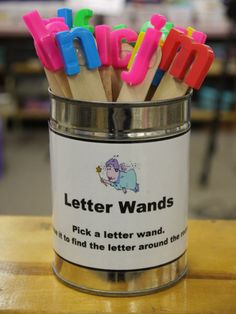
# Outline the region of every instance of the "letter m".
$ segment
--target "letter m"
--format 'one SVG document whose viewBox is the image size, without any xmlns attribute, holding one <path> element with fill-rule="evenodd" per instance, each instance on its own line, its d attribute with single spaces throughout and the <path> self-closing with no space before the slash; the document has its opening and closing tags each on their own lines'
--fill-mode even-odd
<svg viewBox="0 0 236 314">
<path fill-rule="evenodd" d="M 171 29 L 162 50 L 163 55 L 160 67 L 162 70 L 167 71 L 178 80 L 181 80 L 189 86 L 196 89 L 200 88 L 211 65 L 214 59 L 214 53 L 210 47 L 202 44 L 196 43 L 189 37 L 174 29 Z"/>
</svg>

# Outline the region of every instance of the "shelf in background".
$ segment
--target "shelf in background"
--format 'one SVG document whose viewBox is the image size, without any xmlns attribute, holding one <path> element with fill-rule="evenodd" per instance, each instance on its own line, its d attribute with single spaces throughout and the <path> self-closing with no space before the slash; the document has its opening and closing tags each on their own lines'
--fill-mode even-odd
<svg viewBox="0 0 236 314">
<path fill-rule="evenodd" d="M 210 77 L 214 77 L 221 76 L 223 73 L 223 60 L 216 58 L 213 63 L 208 73 L 209 78 Z M 236 76 L 236 63 L 235 59 L 230 59 L 227 65 L 227 73 L 225 73 L 229 76 Z"/>
<path fill-rule="evenodd" d="M 27 61 L 28 62 L 15 62 L 11 64 L 10 69 L 11 73 L 16 74 L 43 74 L 43 68 L 41 65 L 41 64 L 38 59 L 34 58 L 32 58 Z"/>
<path fill-rule="evenodd" d="M 16 115 L 17 110 L 14 108 L 4 108 L 6 107 L 2 108 L 0 106 L 0 120 L 1 118 L 4 119 L 14 118 Z"/>
<path fill-rule="evenodd" d="M 218 77 L 222 75 L 222 70 L 219 70 L 215 71 L 209 71 L 208 75 L 206 76 L 210 77 L 215 78 L 213 77 Z M 236 77 L 236 71 L 227 71 L 226 75 L 230 77 Z"/>
<path fill-rule="evenodd" d="M 0 23 L 0 37 L 30 37 L 30 35 L 24 23 L 23 24 L 22 16 L 28 12 L 37 9 L 43 17 L 54 17 L 59 7 L 63 6 L 63 1 L 19 1 L 0 1 L 0 14 L 1 18 Z"/>
<path fill-rule="evenodd" d="M 191 120 L 194 122 L 209 122 L 213 120 L 214 118 L 214 111 L 196 108 L 192 108 L 191 116 Z M 220 121 L 225 122 L 236 122 L 236 111 L 231 111 L 229 112 L 221 112 L 220 117 Z"/>
<path fill-rule="evenodd" d="M 44 110 L 25 110 L 23 109 L 18 111 L 17 116 L 18 119 L 27 120 L 47 120 L 49 117 L 49 112 Z"/>
<path fill-rule="evenodd" d="M 48 112 L 44 110 L 28 110 L 22 109 L 20 110 L 0 110 L 0 118 L 10 118 L 22 120 L 47 120 L 50 116 L 49 112 Z M 194 122 L 211 122 L 214 118 L 214 111 L 200 109 L 198 108 L 192 108 L 191 116 L 191 120 Z M 230 112 L 221 112 L 221 115 L 220 120 L 223 122 L 228 122 L 232 123 L 236 122 L 236 112 L 232 111 Z"/>
<path fill-rule="evenodd" d="M 17 110 L 18 109 L 12 110 L 6 110 L 8 109 L 1 110 L 0 108 L 0 118 L 6 119 L 23 120 L 47 120 L 49 117 L 49 113 L 48 111 L 40 110 Z"/>
</svg>

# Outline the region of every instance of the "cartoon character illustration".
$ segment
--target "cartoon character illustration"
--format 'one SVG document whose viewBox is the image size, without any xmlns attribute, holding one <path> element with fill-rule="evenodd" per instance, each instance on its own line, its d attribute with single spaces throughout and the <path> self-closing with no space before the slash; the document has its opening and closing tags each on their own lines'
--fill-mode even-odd
<svg viewBox="0 0 236 314">
<path fill-rule="evenodd" d="M 133 167 L 129 168 L 126 164 L 123 163 L 119 164 L 118 160 L 115 158 L 111 158 L 105 163 L 105 167 L 107 179 L 102 178 L 101 173 L 102 169 L 99 165 L 96 169 L 97 172 L 100 178 L 100 181 L 107 186 L 108 185 L 112 186 L 113 187 L 117 190 L 122 190 L 126 194 L 128 189 L 134 192 L 139 192 L 139 185 L 137 182 L 137 176 L 135 171 Z"/>
</svg>

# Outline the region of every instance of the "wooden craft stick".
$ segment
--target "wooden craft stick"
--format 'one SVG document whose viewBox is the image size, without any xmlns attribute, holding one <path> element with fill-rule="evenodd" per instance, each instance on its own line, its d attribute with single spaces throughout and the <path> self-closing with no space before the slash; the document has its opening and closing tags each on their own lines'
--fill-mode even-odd
<svg viewBox="0 0 236 314">
<path fill-rule="evenodd" d="M 146 97 L 152 82 L 153 78 L 160 63 L 161 59 L 161 48 L 158 48 L 155 53 L 151 60 L 150 67 L 146 75 L 144 80 L 141 84 L 132 86 L 126 83 L 123 83 L 117 102 L 132 101 L 144 101 Z"/>
<path fill-rule="evenodd" d="M 113 97 L 112 94 L 112 67 L 108 66 L 103 66 L 99 68 L 99 71 L 101 79 L 106 96 L 107 100 L 110 102 L 111 102 Z"/>
<path fill-rule="evenodd" d="M 69 84 L 68 83 L 67 77 L 63 69 L 55 72 L 53 72 L 45 68 L 44 69 L 45 73 L 49 84 L 49 86 L 54 94 L 61 97 L 72 98 L 72 95 Z"/>
<path fill-rule="evenodd" d="M 112 101 L 112 78 L 111 80 L 112 71 L 111 64 L 112 66 L 111 51 L 111 41 L 110 37 L 111 31 L 111 27 L 108 25 L 102 24 L 104 25 L 97 25 L 94 32 L 96 40 L 96 43 L 102 66 L 99 69 L 100 76 L 102 81 L 103 85 L 106 95 L 108 101 Z"/>
<path fill-rule="evenodd" d="M 44 69 L 45 73 L 48 83 L 48 84 L 50 88 L 53 93 L 54 94 L 61 97 L 65 97 L 65 95 L 61 88 L 60 89 L 60 85 L 59 85 L 55 75 L 54 73 L 45 68 Z"/>
<path fill-rule="evenodd" d="M 116 101 L 118 97 L 123 83 L 121 79 L 121 74 L 122 70 L 118 69 L 116 69 L 112 68 L 111 72 L 112 88 L 112 97 L 113 101 Z"/>
<path fill-rule="evenodd" d="M 76 48 L 77 52 L 78 60 L 80 67 L 80 73 L 71 76 L 67 75 L 69 85 L 72 93 L 72 97 L 75 99 L 91 101 L 107 101 L 107 98 L 99 72 L 98 68 L 92 69 L 88 69 L 86 65 L 85 59 L 82 51 L 78 44 L 75 43 Z"/>
<path fill-rule="evenodd" d="M 101 64 L 96 45 L 94 37 L 88 30 L 81 28 L 74 28 L 70 31 L 61 32 L 56 34 L 56 39 L 63 58 L 66 73 L 73 98 L 78 100 L 97 101 L 107 101 L 107 99 L 100 76 L 98 68 Z"/>
<path fill-rule="evenodd" d="M 68 79 L 63 69 L 62 69 L 58 71 L 53 73 L 55 75 L 57 83 L 58 83 L 59 87 L 62 91 L 62 92 L 66 98 L 72 98 L 72 95 L 68 81 Z"/>
<path fill-rule="evenodd" d="M 163 100 L 180 97 L 185 95 L 189 89 L 189 86 L 187 85 L 183 82 L 178 80 L 173 77 L 167 72 L 166 72 L 154 94 L 152 98 L 152 100 Z"/>
<path fill-rule="evenodd" d="M 112 89 L 113 101 L 117 101 L 117 99 L 120 93 L 123 83 L 122 79 L 121 78 L 121 72 L 127 68 L 120 69 L 116 68 L 114 68 L 113 67 L 111 76 L 112 82 Z M 126 43 L 122 43 L 121 58 L 125 58 L 123 57 L 128 53 L 132 53 L 133 49 L 133 48 L 130 44 Z"/>
<path fill-rule="evenodd" d="M 72 76 L 68 76 L 68 80 L 69 84 L 72 94 L 73 98 L 78 100 L 97 101 L 107 101 L 107 99 L 103 86 L 99 73 L 98 69 L 88 70 L 86 66 L 87 65 L 81 65 L 80 63 L 80 73 Z"/>
</svg>

